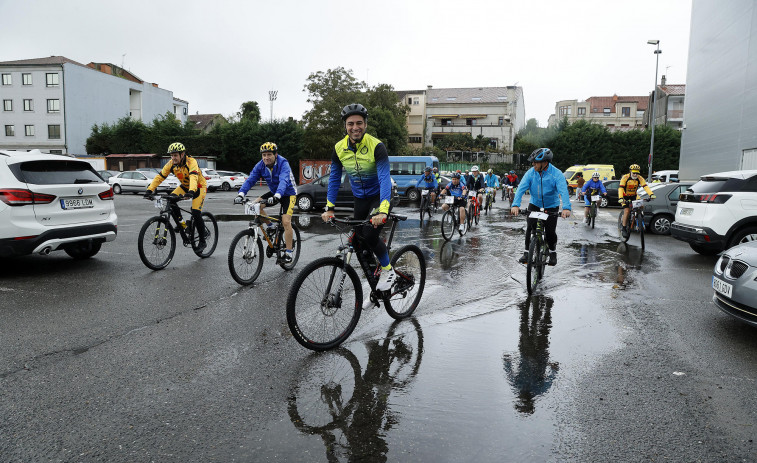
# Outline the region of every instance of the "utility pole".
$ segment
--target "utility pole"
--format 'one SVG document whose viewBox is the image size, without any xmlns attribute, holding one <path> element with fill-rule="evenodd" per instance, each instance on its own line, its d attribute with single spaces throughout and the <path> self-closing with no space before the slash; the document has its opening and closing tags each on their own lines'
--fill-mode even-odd
<svg viewBox="0 0 757 463">
<path fill-rule="evenodd" d="M 269 91 L 270 111 L 270 120 L 272 123 L 273 119 L 273 102 L 277 99 L 277 95 L 278 91 L 272 90 L 270 91 Z"/>
</svg>

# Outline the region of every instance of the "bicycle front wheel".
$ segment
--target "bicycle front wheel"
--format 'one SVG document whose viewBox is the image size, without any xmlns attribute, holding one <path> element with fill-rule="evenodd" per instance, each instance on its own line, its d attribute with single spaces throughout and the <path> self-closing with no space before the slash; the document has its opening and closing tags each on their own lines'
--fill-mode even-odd
<svg viewBox="0 0 757 463">
<path fill-rule="evenodd" d="M 527 288 L 528 294 L 532 294 L 541 278 L 541 258 L 540 247 L 538 242 L 539 240 L 534 236 L 531 240 L 528 253 L 527 272 Z"/>
<path fill-rule="evenodd" d="M 622 243 L 626 243 L 629 238 L 630 234 L 629 232 L 629 236 L 624 236 L 623 233 L 623 227 L 622 222 L 623 216 L 623 212 L 622 209 L 618 217 L 618 224 L 617 222 L 618 232 L 619 236 Z M 629 226 L 630 226 L 632 218 L 632 217 L 629 216 Z"/>
<path fill-rule="evenodd" d="M 202 215 L 203 222 L 199 227 L 195 226 L 192 242 L 192 246 L 193 250 L 198 257 L 205 258 L 209 257 L 214 251 L 217 245 L 218 239 L 218 226 L 215 218 L 211 213 L 203 212 Z M 203 233 L 206 243 L 206 247 L 202 251 L 198 251 L 197 246 L 199 242 L 199 233 Z"/>
<path fill-rule="evenodd" d="M 285 270 L 288 271 L 293 269 L 297 263 L 300 255 L 301 247 L 301 241 L 300 232 L 297 226 L 292 222 L 293 235 L 292 240 L 292 261 L 289 263 L 280 262 L 280 267 Z M 280 239 L 283 239 L 283 231 L 282 235 Z"/>
<path fill-rule="evenodd" d="M 644 239 L 645 231 L 645 226 L 642 214 L 638 214 L 637 217 L 637 227 L 639 232 L 640 238 L 641 249 L 644 250 L 645 248 L 645 237 Z"/>
<path fill-rule="evenodd" d="M 452 209 L 445 211 L 442 217 L 441 222 L 441 228 L 443 237 L 446 241 L 450 241 L 454 235 L 455 231 L 455 220 Z"/>
<path fill-rule="evenodd" d="M 153 270 L 160 270 L 166 267 L 170 262 L 174 256 L 176 245 L 176 237 L 168 219 L 160 216 L 156 216 L 149 219 L 145 222 L 140 231 L 138 237 L 138 252 L 141 260 L 147 267 Z"/>
<path fill-rule="evenodd" d="M 481 206 L 477 205 L 474 210 L 475 210 L 474 219 L 475 224 L 477 225 L 479 224 L 480 214 L 480 207 Z"/>
<path fill-rule="evenodd" d="M 335 348 L 347 339 L 354 329 L 360 317 L 362 309 L 362 288 L 356 271 L 337 257 L 327 257 L 316 260 L 305 267 L 295 280 L 290 289 L 286 308 L 287 322 L 293 337 L 303 346 L 316 352 Z M 341 284 L 342 272 L 343 267 L 346 272 L 344 284 Z"/>
<path fill-rule="evenodd" d="M 420 212 L 420 221 L 423 222 L 425 213 L 426 212 L 427 202 L 426 196 L 425 195 L 421 197 Z"/>
<path fill-rule="evenodd" d="M 262 268 L 264 256 L 262 243 L 260 239 L 255 239 L 255 231 L 250 229 L 240 231 L 233 239 L 228 252 L 228 266 L 233 279 L 238 283 L 242 285 L 248 285 L 254 282 L 259 275 Z"/>
<path fill-rule="evenodd" d="M 595 221 L 597 213 L 597 207 L 596 203 L 593 203 L 591 207 L 591 228 L 594 229 L 595 227 Z"/>
<path fill-rule="evenodd" d="M 406 245 L 399 249 L 391 259 L 391 264 L 398 277 L 397 281 L 392 285 L 388 295 L 384 299 L 386 312 L 393 318 L 402 319 L 411 315 L 417 307 L 421 298 L 425 286 L 426 270 L 426 262 L 421 250 L 417 245 Z"/>
</svg>

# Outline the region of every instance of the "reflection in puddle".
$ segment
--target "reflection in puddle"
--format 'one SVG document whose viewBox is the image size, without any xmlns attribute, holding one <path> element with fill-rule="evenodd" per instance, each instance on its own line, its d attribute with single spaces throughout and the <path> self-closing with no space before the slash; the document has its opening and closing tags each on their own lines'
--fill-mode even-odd
<svg viewBox="0 0 757 463">
<path fill-rule="evenodd" d="M 630 270 L 640 270 L 646 273 L 657 269 L 658 265 L 655 261 L 649 259 L 645 260 L 644 252 L 640 247 L 632 246 L 622 243 L 611 242 L 609 243 L 585 244 L 572 243 L 570 246 L 577 250 L 578 257 L 581 267 L 578 271 L 578 276 L 584 279 L 612 283 L 615 289 L 625 289 L 634 284 L 633 272 Z"/>
<path fill-rule="evenodd" d="M 419 323 L 414 319 L 393 323 L 384 339 L 366 341 L 367 359 L 365 373 L 362 373 L 359 360 L 353 352 L 345 348 L 310 355 L 303 366 L 299 375 L 300 379 L 288 401 L 288 413 L 292 423 L 302 434 L 321 436 L 328 461 L 387 461 L 388 446 L 386 439 L 387 433 L 399 424 L 399 414 L 390 407 L 389 395 L 407 390 L 418 372 L 423 354 L 423 336 Z M 399 327 L 405 330 L 401 333 L 396 333 Z"/>
<path fill-rule="evenodd" d="M 552 326 L 551 311 L 554 301 L 551 297 L 533 295 L 520 304 L 520 315 L 518 353 L 504 353 L 503 361 L 506 378 L 513 390 L 516 400 L 514 407 L 520 413 L 529 415 L 534 413 L 537 398 L 547 392 L 551 386 L 557 374 L 559 367 L 558 362 L 549 362 L 549 333 Z"/>
</svg>

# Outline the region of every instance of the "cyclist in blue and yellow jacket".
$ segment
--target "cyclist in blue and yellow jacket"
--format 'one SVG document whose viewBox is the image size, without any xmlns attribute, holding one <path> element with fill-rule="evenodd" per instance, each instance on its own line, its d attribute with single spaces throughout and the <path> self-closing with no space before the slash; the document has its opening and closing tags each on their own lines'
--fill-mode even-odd
<svg viewBox="0 0 757 463">
<path fill-rule="evenodd" d="M 418 181 L 415 188 L 422 189 L 428 189 L 430 192 L 430 196 L 431 204 L 433 204 L 435 200 L 436 196 L 436 192 L 438 189 L 438 182 L 436 176 L 432 175 L 432 168 L 427 166 L 424 170 L 424 174 Z"/>
<path fill-rule="evenodd" d="M 537 211 L 542 208 L 547 212 L 557 212 L 562 203 L 562 218 L 568 218 L 571 214 L 570 197 L 563 172 L 550 163 L 553 158 L 553 152 L 547 148 L 539 148 L 529 156 L 528 161 L 534 166 L 526 172 L 521 181 L 512 203 L 511 214 L 516 217 L 519 213 L 521 200 L 526 191 L 530 191 L 529 211 Z M 550 252 L 549 265 L 557 265 L 556 250 L 557 236 L 556 231 L 557 215 L 550 215 L 546 222 L 546 239 Z M 518 261 L 523 264 L 527 263 L 531 232 L 536 223 L 536 219 L 528 219 L 525 237 L 525 253 Z"/>
<path fill-rule="evenodd" d="M 467 188 L 461 182 L 461 174 L 457 172 L 452 174 L 452 179 L 441 192 L 441 196 L 445 196 L 448 192 L 455 199 L 452 207 L 458 207 L 460 222 L 459 228 L 462 233 L 466 215 L 465 208 L 467 204 Z M 445 203 L 441 208 L 445 211 L 449 210 L 449 205 Z"/>
<path fill-rule="evenodd" d="M 322 220 L 327 221 L 334 216 L 335 203 L 341 183 L 342 170 L 346 171 L 349 177 L 354 198 L 354 219 L 371 218 L 371 225 L 366 225 L 360 231 L 379 261 L 382 268 L 381 275 L 376 290 L 383 291 L 390 289 L 397 276 L 391 265 L 386 245 L 379 237 L 384 222 L 390 209 L 391 193 L 392 188 L 387 148 L 380 140 L 366 133 L 368 111 L 363 105 L 355 103 L 344 107 L 341 116 L 348 134 L 334 146 L 327 195 L 327 210 L 322 215 Z M 371 299 L 367 298 L 365 303 L 369 303 Z"/>
<path fill-rule="evenodd" d="M 296 201 L 296 182 L 288 162 L 283 156 L 279 155 L 277 145 L 271 142 L 267 142 L 260 146 L 262 160 L 254 166 L 249 176 L 240 189 L 233 203 L 241 204 L 242 200 L 255 183 L 261 178 L 265 180 L 270 191 L 258 197 L 255 201 L 262 201 L 266 204 L 272 206 L 280 202 L 281 221 L 285 231 L 284 235 L 286 247 L 286 252 L 284 256 L 285 263 L 290 263 L 292 259 L 293 247 L 293 231 L 291 223 L 294 205 Z M 261 207 L 261 215 L 265 215 L 264 207 Z"/>
</svg>

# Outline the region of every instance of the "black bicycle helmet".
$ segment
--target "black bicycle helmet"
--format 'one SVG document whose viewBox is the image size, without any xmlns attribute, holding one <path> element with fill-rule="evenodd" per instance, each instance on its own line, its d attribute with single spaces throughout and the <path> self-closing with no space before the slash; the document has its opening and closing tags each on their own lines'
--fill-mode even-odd
<svg viewBox="0 0 757 463">
<path fill-rule="evenodd" d="M 528 159 L 528 162 L 541 162 L 545 161 L 547 162 L 551 162 L 553 158 L 553 152 L 548 148 L 539 148 L 532 152 Z"/>
<path fill-rule="evenodd" d="M 354 115 L 361 115 L 365 119 L 367 119 L 368 115 L 367 109 L 362 105 L 357 103 L 353 103 L 346 106 L 342 109 L 341 113 L 341 117 L 344 122 L 349 116 Z"/>
</svg>

